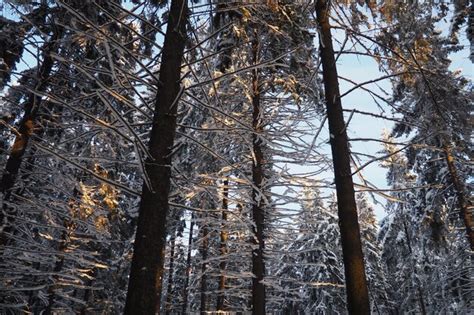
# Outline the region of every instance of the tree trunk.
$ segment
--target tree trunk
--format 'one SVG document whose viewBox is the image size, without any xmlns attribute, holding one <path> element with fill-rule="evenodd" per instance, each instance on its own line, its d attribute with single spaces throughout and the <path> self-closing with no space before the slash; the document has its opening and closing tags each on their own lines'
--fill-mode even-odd
<svg viewBox="0 0 474 315">
<path fill-rule="evenodd" d="M 208 237 L 209 237 L 207 228 L 203 226 L 202 231 L 202 235 L 203 239 L 202 246 L 202 260 L 203 262 L 201 266 L 201 277 L 200 300 L 200 312 L 201 314 L 205 314 L 207 310 L 207 300 L 206 296 L 207 290 L 207 274 L 206 276 L 207 268 L 207 264 L 206 260 L 208 259 Z"/>
<path fill-rule="evenodd" d="M 252 311 L 254 315 L 265 315 L 265 288 L 262 282 L 264 277 L 265 271 L 264 259 L 263 255 L 264 251 L 264 232 L 265 204 L 263 196 L 262 185 L 264 177 L 264 168 L 263 145 L 260 137 L 263 132 L 262 114 L 260 100 L 260 92 L 259 71 L 256 69 L 252 71 L 252 106 L 253 110 L 252 119 L 253 136 L 252 134 L 253 145 L 252 149 L 254 158 L 252 165 L 252 179 L 254 187 L 252 190 L 252 212 L 253 220 L 255 224 L 253 241 L 254 247 L 252 254 L 252 271 L 254 275 L 252 279 Z M 252 45 L 253 60 L 254 64 L 258 64 L 259 46 L 258 35 L 256 31 L 255 38 Z"/>
<path fill-rule="evenodd" d="M 227 178 L 223 183 L 223 188 L 222 211 L 222 219 L 220 235 L 220 249 L 221 259 L 219 267 L 220 269 L 220 274 L 219 281 L 217 302 L 216 309 L 218 311 L 225 311 L 225 292 L 226 278 L 225 274 L 226 270 L 226 262 L 227 246 L 228 232 L 226 229 L 227 216 L 228 206 L 228 188 L 229 182 Z"/>
<path fill-rule="evenodd" d="M 194 214 L 192 214 L 189 231 L 189 235 L 187 252 L 186 271 L 186 276 L 184 285 L 183 290 L 183 299 L 182 314 L 186 314 L 187 310 L 188 296 L 188 291 L 189 281 L 191 270 L 191 263 L 192 241 L 193 237 L 194 219 Z"/>
<path fill-rule="evenodd" d="M 453 156 L 451 149 L 447 144 L 442 148 L 445 154 L 445 158 L 453 185 L 456 191 L 457 199 L 460 212 L 461 219 L 465 225 L 466 235 L 471 251 L 474 251 L 474 224 L 473 219 L 471 215 L 468 203 L 467 195 L 463 184 L 458 175 Z"/>
<path fill-rule="evenodd" d="M 167 293 L 165 307 L 165 314 L 168 315 L 170 314 L 172 305 L 172 286 L 173 282 L 174 262 L 175 241 L 175 237 L 174 232 L 171 239 L 170 258 L 169 267 L 168 278 Z"/>
<path fill-rule="evenodd" d="M 370 314 L 370 306 L 364 264 L 356 204 L 350 164 L 350 154 L 338 84 L 338 79 L 329 21 L 330 2 L 326 0 L 318 0 L 316 4 L 316 10 L 320 33 L 320 46 L 328 121 L 330 133 L 330 137 L 338 205 L 338 212 L 344 263 L 348 311 L 352 314 Z"/>
<path fill-rule="evenodd" d="M 3 199 L 6 200 L 10 199 L 23 158 L 30 140 L 35 131 L 35 124 L 41 104 L 41 97 L 31 92 L 24 106 L 24 115 L 19 123 L 18 132 L 6 163 L 0 183 L 0 192 L 3 193 Z M 37 80 L 34 90 L 38 92 L 43 92 L 47 88 L 54 63 L 51 53 L 56 53 L 59 47 L 58 40 L 63 36 L 62 28 L 58 27 L 58 31 L 54 32 L 50 40 L 43 47 L 43 60 L 38 70 Z M 9 234 L 13 233 L 12 218 L 16 214 L 16 209 L 10 209 L 4 204 L 3 209 L 0 213 L 0 223 L 2 227 L 0 234 L 0 246 L 7 244 Z M 8 217 L 4 215 L 9 212 Z"/>
<path fill-rule="evenodd" d="M 65 258 L 65 254 L 68 248 L 69 244 L 70 234 L 69 236 L 70 224 L 65 222 L 64 224 L 65 228 L 61 236 L 60 245 L 59 243 L 58 252 L 63 253 L 57 257 L 53 271 L 54 275 L 53 276 L 53 283 L 48 289 L 48 303 L 44 311 L 44 315 L 48 315 L 52 314 L 52 309 L 55 302 L 56 293 L 55 292 L 57 288 L 56 282 L 57 282 L 59 277 L 58 275 L 62 270 L 64 264 Z"/>
<path fill-rule="evenodd" d="M 187 15 L 188 15 L 187 0 L 172 0 L 167 29 L 164 41 L 153 123 L 149 145 L 149 150 L 154 160 L 147 159 L 145 168 L 151 183 L 151 188 L 144 183 L 142 193 L 129 282 L 124 313 L 128 315 L 147 315 L 154 314 L 158 309 L 161 295 L 166 235 L 167 215 L 169 211 L 168 197 L 170 189 L 171 165 L 171 150 L 173 146 L 176 130 L 177 101 L 180 91 L 180 85 L 181 65 L 185 48 Z"/>
</svg>

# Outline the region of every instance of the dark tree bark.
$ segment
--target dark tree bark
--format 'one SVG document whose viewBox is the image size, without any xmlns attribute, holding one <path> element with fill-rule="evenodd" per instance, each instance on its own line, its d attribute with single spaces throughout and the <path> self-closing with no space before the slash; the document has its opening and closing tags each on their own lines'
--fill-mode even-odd
<svg viewBox="0 0 474 315">
<path fill-rule="evenodd" d="M 173 283 L 174 263 L 175 241 L 176 239 L 174 233 L 173 234 L 171 239 L 170 258 L 169 267 L 168 278 L 167 293 L 165 307 L 165 315 L 169 315 L 171 311 L 172 301 L 172 287 Z"/>
<path fill-rule="evenodd" d="M 252 134 L 253 145 L 252 149 L 254 158 L 252 165 L 252 179 L 254 187 L 252 190 L 252 216 L 255 224 L 253 241 L 255 248 L 252 252 L 252 271 L 254 275 L 252 279 L 252 311 L 254 315 L 265 315 L 265 287 L 262 282 L 265 272 L 264 255 L 264 244 L 265 206 L 263 195 L 262 185 L 264 177 L 264 166 L 263 145 L 260 137 L 263 132 L 262 112 L 260 103 L 261 89 L 258 69 L 252 70 L 252 106 L 253 110 L 252 115 L 252 120 L 253 136 Z M 252 44 L 252 51 L 254 64 L 258 64 L 259 60 L 259 47 L 258 34 L 255 34 L 256 37 Z"/>
<path fill-rule="evenodd" d="M 208 242 L 209 238 L 208 231 L 207 227 L 202 227 L 202 235 L 203 239 L 201 251 L 202 253 L 202 258 L 203 262 L 201 268 L 201 277 L 200 300 L 200 313 L 205 314 L 207 310 L 207 294 L 206 296 L 207 290 L 207 264 L 206 260 L 208 259 Z"/>
<path fill-rule="evenodd" d="M 143 185 L 131 270 L 124 313 L 128 315 L 144 315 L 155 314 L 159 305 L 161 295 L 166 235 L 167 216 L 169 211 L 168 197 L 170 189 L 171 165 L 171 150 L 173 146 L 176 130 L 177 99 L 180 93 L 180 82 L 181 70 L 186 38 L 186 29 L 188 10 L 186 0 L 173 0 L 169 11 L 168 24 L 164 41 L 154 116 L 149 145 L 149 150 L 154 160 L 147 159 L 145 168 L 152 186 Z"/>
<path fill-rule="evenodd" d="M 3 199 L 6 200 L 10 199 L 28 144 L 35 131 L 35 124 L 38 117 L 38 112 L 42 104 L 41 96 L 31 92 L 24 106 L 24 113 L 18 128 L 18 134 L 15 139 L 3 172 L 0 184 L 0 190 L 3 194 Z M 43 92 L 47 89 L 54 63 L 51 53 L 57 52 L 59 45 L 58 41 L 62 36 L 63 33 L 62 28 L 57 28 L 57 31 L 53 33 L 52 38 L 43 46 L 43 60 L 38 70 L 36 85 L 33 89 L 37 92 Z M 4 226 L 0 234 L 0 245 L 6 245 L 8 239 L 8 235 L 13 232 L 13 225 L 12 218 L 15 214 L 16 210 L 3 205 L 3 210 L 0 214 L 0 224 Z M 8 213 L 7 217 L 4 216 Z"/>
<path fill-rule="evenodd" d="M 227 246 L 228 232 L 226 229 L 227 216 L 228 204 L 228 188 L 229 182 L 227 178 L 223 183 L 223 188 L 222 211 L 222 219 L 220 235 L 220 249 L 221 259 L 219 267 L 220 269 L 220 274 L 219 279 L 217 303 L 216 307 L 217 311 L 225 311 L 225 294 L 226 278 L 225 274 L 226 270 L 226 262 Z"/>
<path fill-rule="evenodd" d="M 320 34 L 320 48 L 327 112 L 330 134 L 338 207 L 338 211 L 345 275 L 348 310 L 350 314 L 370 314 L 370 306 L 364 264 L 356 204 L 350 162 L 350 153 L 339 91 L 337 70 L 335 60 L 329 21 L 330 1 L 324 0 L 318 0 L 316 4 L 316 11 Z"/>
<path fill-rule="evenodd" d="M 188 291 L 189 281 L 191 270 L 191 262 L 192 242 L 193 238 L 194 218 L 194 213 L 191 218 L 189 233 L 188 245 L 187 252 L 186 271 L 185 284 L 184 282 L 183 293 L 183 299 L 182 314 L 186 314 L 188 301 Z"/>
</svg>

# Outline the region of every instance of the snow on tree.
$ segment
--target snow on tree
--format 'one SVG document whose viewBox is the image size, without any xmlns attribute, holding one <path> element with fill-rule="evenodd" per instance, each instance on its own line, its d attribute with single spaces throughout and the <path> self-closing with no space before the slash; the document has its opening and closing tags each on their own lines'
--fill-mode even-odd
<svg viewBox="0 0 474 315">
<path fill-rule="evenodd" d="M 166 314 L 201 312 L 252 312 L 344 314 L 355 307 L 376 313 L 464 313 L 472 308 L 472 175 L 469 162 L 472 156 L 470 116 L 473 97 L 471 80 L 450 69 L 449 56 L 464 45 L 461 35 L 470 6 L 466 0 L 454 4 L 356 1 L 298 1 L 216 2 L 182 1 L 8 1 L 0 6 L 7 14 L 0 18 L 0 160 L 2 166 L 0 230 L 0 313 L 112 313 L 147 314 L 156 310 Z M 340 98 L 336 89 L 334 61 L 346 54 L 373 57 L 393 85 L 393 97 L 386 97 L 349 78 L 338 77 L 369 93 L 385 111 L 387 105 L 393 110 L 371 116 L 396 122 L 391 134 L 375 140 L 384 144 L 383 157 L 375 157 L 388 171 L 389 194 L 366 185 L 347 208 L 346 198 L 353 196 L 352 182 L 339 197 L 339 205 L 332 194 L 334 183 L 313 179 L 331 168 L 324 146 L 333 143 L 336 183 L 363 170 L 363 165 L 352 174 L 349 157 L 354 165 L 360 153 L 351 150 L 346 134 L 357 108 L 345 122 Z M 360 265 L 364 264 L 369 298 L 362 291 L 348 290 L 352 278 L 345 279 L 344 271 L 342 235 L 358 221 L 360 228 Z M 387 197 L 387 215 L 378 226 L 366 189 Z M 328 139 L 321 139 L 329 117 L 331 131 Z M 345 39 L 330 49 L 342 33 Z M 341 156 L 347 158 L 341 174 Z M 443 19 L 451 19 L 449 32 Z M 323 43 L 317 51 L 318 35 Z"/>
</svg>

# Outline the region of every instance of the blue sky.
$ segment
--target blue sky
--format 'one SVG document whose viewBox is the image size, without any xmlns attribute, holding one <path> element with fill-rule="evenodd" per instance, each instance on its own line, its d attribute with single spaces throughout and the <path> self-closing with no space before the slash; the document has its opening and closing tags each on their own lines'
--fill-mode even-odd
<svg viewBox="0 0 474 315">
<path fill-rule="evenodd" d="M 346 55 L 342 55 L 337 63 L 339 75 L 348 78 L 359 83 L 374 79 L 385 75 L 378 70 L 378 65 L 373 58 L 364 56 Z M 358 115 L 354 115 L 350 123 L 348 130 L 348 134 L 349 138 L 380 138 L 384 129 L 390 130 L 393 124 L 389 121 Z M 452 62 L 450 70 L 460 70 L 465 77 L 472 80 L 473 76 L 473 65 L 469 58 L 469 43 L 466 37 L 465 27 L 460 31 L 460 40 L 464 45 L 464 49 L 455 53 L 451 54 L 450 58 Z M 369 93 L 361 90 L 357 90 L 342 99 L 344 109 L 350 109 L 355 108 L 362 111 L 380 113 L 380 110 L 375 103 Z M 374 162 L 362 171 L 365 178 L 379 188 L 388 188 L 385 177 L 386 175 L 386 170 L 380 167 L 378 162 Z M 374 155 L 382 149 L 382 144 L 373 142 L 351 142 L 352 150 L 363 153 Z M 389 79 L 365 86 L 370 89 L 378 92 L 378 85 L 388 92 L 391 93 L 391 85 Z M 342 94 L 353 86 L 351 83 L 341 80 L 340 87 Z M 379 219 L 383 218 L 385 214 L 382 205 L 376 205 L 376 214 Z M 441 25 L 444 32 L 448 32 L 448 24 Z M 385 107 L 386 112 L 385 115 L 390 116 L 390 108 Z M 375 196 L 380 202 L 384 203 L 383 198 Z M 357 183 L 357 177 L 353 178 Z"/>
</svg>

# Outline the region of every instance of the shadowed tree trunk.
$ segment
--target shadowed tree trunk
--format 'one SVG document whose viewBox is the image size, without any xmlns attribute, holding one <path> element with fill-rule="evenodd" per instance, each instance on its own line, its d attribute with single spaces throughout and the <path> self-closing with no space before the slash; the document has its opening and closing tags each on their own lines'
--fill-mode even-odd
<svg viewBox="0 0 474 315">
<path fill-rule="evenodd" d="M 340 95 L 336 65 L 329 21 L 330 1 L 324 0 L 318 0 L 316 4 L 317 19 L 320 33 L 320 50 L 328 121 L 329 126 L 338 205 L 338 213 L 346 281 L 347 305 L 349 314 L 370 314 L 370 307 L 361 242 L 359 225 L 350 164 L 350 154 Z"/>
<path fill-rule="evenodd" d="M 202 246 L 202 260 L 203 262 L 201 268 L 201 277 L 200 300 L 200 312 L 201 314 L 205 314 L 207 310 L 207 300 L 206 296 L 207 286 L 207 264 L 209 264 L 205 261 L 208 259 L 208 240 L 209 236 L 208 234 L 208 230 L 205 226 L 202 229 L 202 235 L 203 239 Z"/>
<path fill-rule="evenodd" d="M 262 282 L 265 273 L 264 256 L 263 258 L 264 248 L 264 233 L 265 205 L 262 188 L 264 176 L 264 168 L 263 145 L 260 137 L 263 132 L 262 112 L 260 103 L 261 89 L 259 78 L 259 71 L 256 69 L 252 71 L 252 106 L 253 110 L 252 119 L 253 136 L 252 134 L 253 145 L 252 149 L 254 158 L 252 164 L 252 179 L 254 187 L 252 190 L 252 215 L 255 226 L 254 231 L 253 243 L 255 247 L 252 252 L 252 271 L 254 275 L 252 279 L 252 312 L 256 315 L 265 315 L 265 288 Z M 252 44 L 253 63 L 258 65 L 260 44 L 258 40 L 258 33 L 255 31 L 255 38 Z"/>
<path fill-rule="evenodd" d="M 191 263 L 192 241 L 193 237 L 194 219 L 194 214 L 192 214 L 189 231 L 189 235 L 187 253 L 186 270 L 186 274 L 185 281 L 183 289 L 183 299 L 182 314 L 186 314 L 188 301 L 188 291 L 189 281 L 191 270 Z"/>
<path fill-rule="evenodd" d="M 228 232 L 226 229 L 227 216 L 228 204 L 228 186 L 229 182 L 227 178 L 223 183 L 223 188 L 222 211 L 222 219 L 220 235 L 220 249 L 221 259 L 219 269 L 220 267 L 220 273 L 218 291 L 217 303 L 216 307 L 217 311 L 225 311 L 225 290 L 226 278 L 225 274 L 226 270 L 226 262 L 227 246 Z"/>
<path fill-rule="evenodd" d="M 131 270 L 124 313 L 128 315 L 146 315 L 155 314 L 159 305 L 161 294 L 164 263 L 164 253 L 166 238 L 167 215 L 169 211 L 168 197 L 170 189 L 171 165 L 171 150 L 173 146 L 176 130 L 177 99 L 180 93 L 180 85 L 181 65 L 184 52 L 186 37 L 186 27 L 188 11 L 186 0 L 172 0 L 169 13 L 167 28 L 162 51 L 162 56 L 152 129 L 150 137 L 149 150 L 154 160 L 147 159 L 145 169 L 150 180 L 151 186 L 143 185 Z"/>
<path fill-rule="evenodd" d="M 174 263 L 175 242 L 176 238 L 173 232 L 173 234 L 171 239 L 170 258 L 169 267 L 168 278 L 167 293 L 165 307 L 165 313 L 166 315 L 170 314 L 172 305 L 172 286 L 173 282 L 174 264 Z"/>
<path fill-rule="evenodd" d="M 6 200 L 10 199 L 22 162 L 25 153 L 30 140 L 35 131 L 35 125 L 42 101 L 41 97 L 31 91 L 24 106 L 24 115 L 19 123 L 18 132 L 14 142 L 4 169 L 0 183 L 0 190 L 3 194 L 3 199 Z M 50 54 L 57 52 L 59 45 L 58 41 L 62 36 L 63 33 L 62 28 L 58 28 L 53 34 L 51 38 L 43 47 L 43 60 L 38 70 L 36 84 L 33 88 L 35 92 L 43 92 L 47 89 L 54 63 L 53 57 Z M 0 237 L 0 245 L 6 245 L 8 238 L 8 234 L 13 233 L 13 226 L 12 217 L 15 215 L 16 209 L 10 209 L 4 204 L 2 213 L 0 211 L 0 223 L 2 226 Z M 4 215 L 8 213 L 7 217 Z"/>
</svg>

